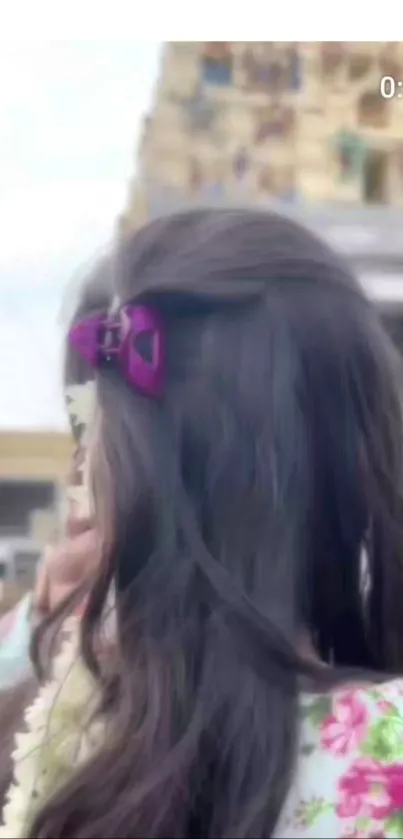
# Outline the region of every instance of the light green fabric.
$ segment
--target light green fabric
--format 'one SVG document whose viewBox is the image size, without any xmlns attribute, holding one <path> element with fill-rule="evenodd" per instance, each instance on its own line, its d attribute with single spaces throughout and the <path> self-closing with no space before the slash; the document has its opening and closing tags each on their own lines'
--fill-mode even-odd
<svg viewBox="0 0 403 839">
<path fill-rule="evenodd" d="M 1 621 L 0 625 L 0 690 L 4 690 L 19 681 L 25 674 L 30 672 L 30 666 L 29 650 L 31 631 L 30 613 L 31 609 L 31 595 L 27 595 L 13 610 L 14 614 L 3 618 L 6 628 L 5 635 L 1 638 Z M 11 622 L 9 628 L 7 624 L 7 618 Z"/>
</svg>

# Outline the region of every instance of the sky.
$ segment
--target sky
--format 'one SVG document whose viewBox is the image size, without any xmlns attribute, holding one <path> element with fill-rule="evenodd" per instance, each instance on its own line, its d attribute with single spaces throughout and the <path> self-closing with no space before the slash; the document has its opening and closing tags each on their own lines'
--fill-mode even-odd
<svg viewBox="0 0 403 839">
<path fill-rule="evenodd" d="M 61 363 L 62 315 L 74 284 L 109 241 L 116 218 L 125 206 L 129 180 L 136 172 L 136 149 L 144 116 L 151 107 L 161 57 L 162 41 L 131 41 L 126 37 L 119 40 L 86 39 L 68 40 L 0 40 L 0 430 L 66 428 L 61 385 Z M 113 4 L 108 6 L 111 25 L 123 27 L 124 22 Z M 396 299 L 396 281 L 390 280 L 390 298 Z M 88 31 L 94 30 L 94 15 L 87 14 Z M 57 8 L 51 3 L 42 25 Z M 118 3 L 135 8 L 126 0 L 113 0 Z M 125 28 L 130 32 L 134 27 L 134 22 Z M 150 30 L 155 30 L 152 18 Z"/>
<path fill-rule="evenodd" d="M 2 42 L 0 53 L 0 428 L 58 427 L 64 423 L 60 391 L 60 355 L 54 346 L 60 343 L 60 310 L 71 278 L 79 276 L 109 241 L 117 215 L 125 205 L 129 180 L 135 172 L 137 143 L 144 115 L 151 106 L 161 51 L 161 41 L 81 41 Z"/>
</svg>

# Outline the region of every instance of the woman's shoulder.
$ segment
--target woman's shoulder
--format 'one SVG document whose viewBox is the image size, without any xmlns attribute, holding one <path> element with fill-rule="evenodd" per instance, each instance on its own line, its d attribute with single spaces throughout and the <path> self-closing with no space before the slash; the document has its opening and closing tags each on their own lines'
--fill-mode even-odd
<svg viewBox="0 0 403 839">
<path fill-rule="evenodd" d="M 283 814 L 279 836 L 332 837 L 348 837 L 403 836 L 403 679 L 396 679 L 380 684 L 366 684 L 344 686 L 327 694 L 303 696 L 301 704 L 302 716 L 297 770 L 292 788 Z"/>
</svg>

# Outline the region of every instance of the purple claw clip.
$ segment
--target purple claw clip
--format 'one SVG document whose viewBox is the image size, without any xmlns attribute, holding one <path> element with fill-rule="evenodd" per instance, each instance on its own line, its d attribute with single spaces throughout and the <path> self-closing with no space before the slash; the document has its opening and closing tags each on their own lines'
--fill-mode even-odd
<svg viewBox="0 0 403 839">
<path fill-rule="evenodd" d="M 164 334 L 160 315 L 155 309 L 144 305 L 127 305 L 110 318 L 95 316 L 89 316 L 70 329 L 69 342 L 91 366 L 96 367 L 104 360 L 115 358 L 125 378 L 137 389 L 150 396 L 160 396 L 163 386 L 164 362 Z M 136 344 L 139 337 L 149 333 L 151 340 L 151 359 L 147 360 L 141 355 Z"/>
</svg>

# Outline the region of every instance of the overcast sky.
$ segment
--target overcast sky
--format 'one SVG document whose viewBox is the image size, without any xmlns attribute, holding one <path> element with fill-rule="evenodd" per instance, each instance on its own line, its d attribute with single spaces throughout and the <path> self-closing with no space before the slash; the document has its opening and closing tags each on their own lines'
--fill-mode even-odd
<svg viewBox="0 0 403 839">
<path fill-rule="evenodd" d="M 128 179 L 134 174 L 136 145 L 143 117 L 150 106 L 157 76 L 161 42 L 93 41 L 49 42 L 33 44 L 2 43 L 0 53 L 0 426 L 56 424 L 52 411 L 59 380 L 53 348 L 57 329 L 56 319 L 66 282 L 107 242 L 117 215 L 124 206 Z M 34 399 L 31 381 L 34 366 L 38 368 L 37 394 Z"/>
<path fill-rule="evenodd" d="M 104 237 L 124 201 L 126 181 L 133 171 L 136 145 L 142 117 L 150 104 L 157 73 L 160 43 L 82 42 L 50 42 L 18 45 L 1 44 L 0 57 L 0 267 L 40 256 L 45 258 L 70 249 L 87 248 Z"/>
</svg>

